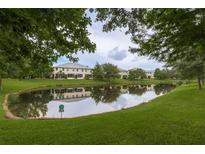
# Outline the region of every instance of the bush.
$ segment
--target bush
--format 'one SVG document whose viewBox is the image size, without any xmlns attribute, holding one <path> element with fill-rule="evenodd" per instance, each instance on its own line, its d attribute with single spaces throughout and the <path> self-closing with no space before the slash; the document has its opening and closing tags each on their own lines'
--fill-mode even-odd
<svg viewBox="0 0 205 154">
<path fill-rule="evenodd" d="M 87 80 L 88 80 L 92 77 L 89 75 L 85 75 L 84 79 Z"/>
</svg>

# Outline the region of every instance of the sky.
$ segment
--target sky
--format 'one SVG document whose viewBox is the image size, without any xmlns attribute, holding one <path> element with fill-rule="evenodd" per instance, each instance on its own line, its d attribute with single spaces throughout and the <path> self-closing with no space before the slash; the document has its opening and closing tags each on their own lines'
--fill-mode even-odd
<svg viewBox="0 0 205 154">
<path fill-rule="evenodd" d="M 91 26 L 88 27 L 88 31 L 91 33 L 89 37 L 95 44 L 96 42 L 96 49 L 95 53 L 84 53 L 78 52 L 76 56 L 79 58 L 78 64 L 79 63 L 93 68 L 97 62 L 100 64 L 107 63 L 111 63 L 118 66 L 120 68 L 128 70 L 128 69 L 137 68 L 141 68 L 145 70 L 153 70 L 157 68 L 162 68 L 163 64 L 158 62 L 154 60 L 150 60 L 148 57 L 140 56 L 136 55 L 138 54 L 133 54 L 128 51 L 129 47 L 136 46 L 131 42 L 130 37 L 129 35 L 125 35 L 125 33 L 121 30 L 116 30 L 112 32 L 108 32 L 108 33 L 102 31 L 102 29 L 103 23 L 94 21 L 94 16 L 89 14 L 89 15 L 93 21 Z M 53 65 L 63 64 L 69 62 L 69 61 L 66 57 L 62 57 L 58 59 L 58 61 Z"/>
</svg>

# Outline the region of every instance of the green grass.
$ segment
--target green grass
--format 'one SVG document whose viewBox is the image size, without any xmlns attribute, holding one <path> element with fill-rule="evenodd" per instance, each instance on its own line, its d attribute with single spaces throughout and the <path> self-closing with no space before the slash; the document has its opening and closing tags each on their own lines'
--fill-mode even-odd
<svg viewBox="0 0 205 154">
<path fill-rule="evenodd" d="M 71 119 L 59 120 L 17 120 L 5 119 L 2 107 L 0 109 L 0 144 L 205 144 L 205 90 L 198 91 L 197 85 L 193 84 L 188 85 L 184 85 L 177 88 L 168 94 L 157 98 L 150 102 L 128 109 L 116 112 Z M 25 80 L 21 81 L 17 80 L 4 80 L 4 88 L 0 97 L 1 103 L 6 93 L 16 92 L 16 91 L 41 87 L 59 85 L 66 85 L 75 86 L 83 84 L 93 85 L 98 84 L 106 84 L 105 82 L 91 81 L 93 80 L 83 81 L 73 81 L 35 80 Z M 117 80 L 113 83 L 128 83 L 130 81 Z M 144 83 L 149 81 L 139 81 Z M 152 83 L 157 82 L 153 80 Z"/>
</svg>

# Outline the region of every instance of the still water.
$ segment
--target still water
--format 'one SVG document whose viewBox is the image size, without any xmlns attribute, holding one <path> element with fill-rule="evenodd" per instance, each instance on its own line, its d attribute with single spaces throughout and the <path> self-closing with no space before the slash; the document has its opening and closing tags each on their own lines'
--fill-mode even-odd
<svg viewBox="0 0 205 154">
<path fill-rule="evenodd" d="M 172 85 L 159 84 L 161 85 L 134 85 L 112 86 L 101 86 L 89 87 L 67 88 L 56 88 L 29 92 L 18 95 L 10 95 L 8 101 L 9 99 L 9 110 L 16 116 L 24 118 L 60 118 L 61 114 L 59 111 L 59 105 L 64 105 L 64 112 L 62 112 L 62 118 L 68 118 L 77 117 L 108 112 L 115 111 L 123 109 L 132 107 L 151 100 L 168 92 L 175 87 Z"/>
</svg>

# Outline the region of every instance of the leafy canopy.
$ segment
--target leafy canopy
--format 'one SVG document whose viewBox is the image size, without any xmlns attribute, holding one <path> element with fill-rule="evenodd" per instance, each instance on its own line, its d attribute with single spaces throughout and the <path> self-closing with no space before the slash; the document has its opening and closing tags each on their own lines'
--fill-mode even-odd
<svg viewBox="0 0 205 154">
<path fill-rule="evenodd" d="M 46 68 L 51 67 L 53 62 L 54 62 L 61 56 L 65 56 L 69 58 L 74 61 L 78 59 L 72 56 L 78 51 L 87 52 L 94 52 L 96 45 L 88 39 L 89 33 L 86 26 L 91 25 L 91 19 L 86 15 L 85 10 L 87 9 L 0 9 L 0 59 L 4 59 L 0 61 L 0 69 L 1 75 L 5 75 L 8 69 L 6 69 L 11 62 L 20 67 L 28 65 L 29 70 L 34 70 L 42 64 L 46 65 L 45 69 Z"/>
<path fill-rule="evenodd" d="M 109 80 L 117 78 L 121 77 L 119 75 L 119 68 L 118 70 L 117 66 L 113 65 L 114 64 L 107 63 L 100 65 L 97 63 L 92 72 L 93 72 L 93 78 L 96 79 L 101 80 L 105 80 L 103 79 Z"/>
<path fill-rule="evenodd" d="M 139 68 L 135 69 L 131 70 L 130 69 L 128 78 L 131 80 L 139 79 L 143 79 L 147 77 L 145 71 L 143 69 Z"/>
<path fill-rule="evenodd" d="M 139 55 L 148 56 L 159 61 L 164 62 L 168 65 L 172 67 L 184 62 L 192 64 L 192 68 L 196 68 L 191 74 L 187 73 L 187 74 L 198 78 L 199 81 L 203 79 L 204 81 L 205 55 L 205 29 L 204 31 L 205 23 L 205 9 L 195 9 L 191 8 L 183 9 L 139 9 L 135 8 L 130 10 L 126 9 L 96 9 L 97 16 L 96 20 L 104 22 L 103 30 L 107 32 L 114 30 L 117 28 L 126 28 L 126 34 L 131 34 L 131 38 L 132 42 L 138 46 L 134 47 L 130 47 L 130 52 L 135 53 Z M 188 71 L 186 68 L 184 71 Z"/>
</svg>

